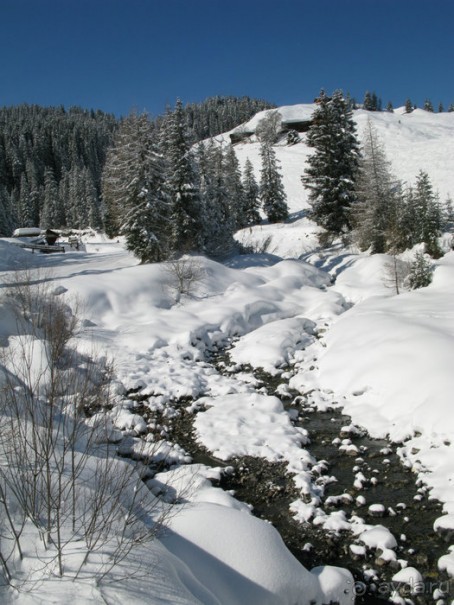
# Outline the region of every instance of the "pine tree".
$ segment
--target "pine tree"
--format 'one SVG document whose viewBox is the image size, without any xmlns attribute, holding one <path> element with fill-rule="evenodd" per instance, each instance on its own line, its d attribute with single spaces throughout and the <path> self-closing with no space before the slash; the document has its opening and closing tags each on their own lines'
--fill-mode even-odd
<svg viewBox="0 0 454 605">
<path fill-rule="evenodd" d="M 394 206 L 396 202 L 396 179 L 391 175 L 389 163 L 386 158 L 383 146 L 379 140 L 376 130 L 368 119 L 363 138 L 363 149 L 356 186 L 358 200 L 352 207 L 352 222 L 354 226 L 354 238 L 361 250 L 371 248 L 372 253 L 384 253 L 390 247 L 389 238 L 390 222 L 395 212 Z"/>
<path fill-rule="evenodd" d="M 410 113 L 412 112 L 414 108 L 412 103 L 410 99 L 407 99 L 405 103 L 405 111 L 406 113 Z"/>
<path fill-rule="evenodd" d="M 437 259 L 441 254 L 437 240 L 441 232 L 443 220 L 438 198 L 435 194 L 431 183 L 428 174 L 421 170 L 417 176 L 414 194 L 414 204 L 416 216 L 416 233 L 417 241 L 414 243 L 424 242 L 426 245 L 426 252 Z"/>
<path fill-rule="evenodd" d="M 394 111 L 393 105 L 391 101 L 390 100 L 387 104 L 386 109 L 387 112 L 391 113 L 395 112 Z"/>
<path fill-rule="evenodd" d="M 363 109 L 370 111 L 381 111 L 382 105 L 381 99 L 378 98 L 376 92 L 370 93 L 368 90 L 365 94 L 363 105 Z"/>
<path fill-rule="evenodd" d="M 169 115 L 168 123 L 163 133 L 165 137 L 163 144 L 165 150 L 168 169 L 167 180 L 169 188 L 171 211 L 170 221 L 171 219 L 170 248 L 176 256 L 201 249 L 201 230 L 202 226 L 201 215 L 201 205 L 199 193 L 196 186 L 196 177 L 186 137 L 185 123 L 182 102 L 178 100 L 173 113 Z"/>
<path fill-rule="evenodd" d="M 285 221 L 288 217 L 288 207 L 286 201 L 286 196 L 279 168 L 278 161 L 276 158 L 275 153 L 271 145 L 265 142 L 261 146 L 261 158 L 262 162 L 260 186 L 260 196 L 263 209 L 270 223 Z"/>
<path fill-rule="evenodd" d="M 200 197 L 202 205 L 202 233 L 203 249 L 210 257 L 221 258 L 231 253 L 235 246 L 233 235 L 235 228 L 235 218 L 232 212 L 228 190 L 226 183 L 222 148 L 211 140 L 207 147 L 203 144 L 199 145 L 197 153 L 200 181 Z"/>
<path fill-rule="evenodd" d="M 252 162 L 247 158 L 245 163 L 243 177 L 244 201 L 244 213 L 246 221 L 246 226 L 252 225 L 260 223 L 261 218 L 259 210 L 260 206 L 259 191 L 259 187 L 255 178 Z"/>
<path fill-rule="evenodd" d="M 430 112 L 434 112 L 434 110 L 432 102 L 428 99 L 426 99 L 424 103 L 424 105 L 423 109 L 426 111 Z"/>
<path fill-rule="evenodd" d="M 21 181 L 19 197 L 18 219 L 22 227 L 33 227 L 33 207 L 32 209 L 30 190 L 26 176 L 25 171 L 21 176 Z"/>
<path fill-rule="evenodd" d="M 169 224 L 168 220 L 169 204 L 165 183 L 165 165 L 154 138 L 153 127 L 146 114 L 132 114 L 122 121 L 113 147 L 109 152 L 103 176 L 103 197 L 107 210 L 112 235 L 125 234 L 127 247 L 143 262 L 159 261 L 165 259 L 168 253 L 168 236 Z M 87 204 L 87 212 L 90 213 L 90 204 Z"/>
<path fill-rule="evenodd" d="M 368 91 L 366 91 L 364 98 L 363 104 L 363 108 L 368 111 L 375 111 L 374 107 L 373 106 L 373 102 L 371 93 Z"/>
<path fill-rule="evenodd" d="M 44 181 L 44 203 L 41 218 L 41 227 L 46 229 L 59 228 L 66 226 L 66 220 L 63 205 L 59 196 L 57 183 L 53 171 L 49 168 L 45 170 Z"/>
<path fill-rule="evenodd" d="M 0 182 L 0 237 L 11 237 L 14 230 L 16 221 L 14 215 L 13 207 L 11 203 L 11 197 L 6 188 Z"/>
<path fill-rule="evenodd" d="M 223 166 L 225 177 L 225 183 L 235 230 L 241 229 L 247 225 L 247 219 L 245 215 L 245 210 L 244 191 L 241 179 L 241 173 L 238 160 L 236 154 L 232 145 L 230 144 L 225 152 Z"/>
<path fill-rule="evenodd" d="M 402 204 L 400 227 L 401 235 L 401 250 L 415 246 L 417 244 L 424 243 L 426 252 L 436 258 L 442 254 L 438 244 L 438 238 L 441 233 L 443 225 L 443 214 L 439 202 L 438 197 L 434 192 L 428 174 L 421 170 L 417 177 L 415 186 L 408 189 L 403 197 Z"/>
<path fill-rule="evenodd" d="M 419 251 L 416 252 L 414 261 L 410 264 L 410 271 L 407 279 L 408 287 L 412 290 L 428 286 L 432 281 L 432 266 L 429 256 Z"/>
<path fill-rule="evenodd" d="M 308 160 L 302 182 L 309 191 L 309 202 L 311 206 L 310 216 L 320 226 L 324 228 L 328 236 L 339 236 L 346 233 L 351 229 L 350 208 L 356 199 L 355 186 L 358 171 L 359 147 L 355 132 L 356 128 L 341 91 L 336 91 L 330 100 L 322 90 L 317 107 L 314 113 L 312 124 L 307 135 L 307 144 L 315 150 Z"/>
<path fill-rule="evenodd" d="M 442 102 L 440 102 L 438 106 L 438 111 L 439 113 L 443 113 L 444 111 L 444 107 Z"/>
<path fill-rule="evenodd" d="M 453 201 L 450 195 L 448 195 L 445 205 L 444 214 L 444 228 L 447 230 L 452 230 L 454 226 L 454 206 Z"/>
</svg>

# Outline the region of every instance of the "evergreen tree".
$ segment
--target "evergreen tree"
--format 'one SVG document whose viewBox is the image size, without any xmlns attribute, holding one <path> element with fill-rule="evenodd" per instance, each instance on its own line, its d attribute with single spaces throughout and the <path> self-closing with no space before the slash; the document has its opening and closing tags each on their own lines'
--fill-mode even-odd
<svg viewBox="0 0 454 605">
<path fill-rule="evenodd" d="M 0 237 L 11 237 L 12 234 L 15 228 L 15 224 L 14 215 L 11 202 L 11 197 L 6 188 L 0 182 Z"/>
<path fill-rule="evenodd" d="M 40 226 L 45 229 L 60 228 L 66 226 L 66 222 L 64 210 L 58 191 L 57 183 L 53 171 L 49 168 L 45 169 L 44 182 L 44 202 L 41 217 Z"/>
<path fill-rule="evenodd" d="M 167 180 L 169 188 L 171 211 L 171 221 L 170 248 L 176 256 L 201 249 L 201 205 L 199 193 L 196 186 L 196 177 L 186 137 L 185 124 L 182 102 L 178 99 L 174 112 L 170 115 L 168 123 L 164 132 L 165 136 L 164 147 L 168 164 Z"/>
<path fill-rule="evenodd" d="M 432 281 L 432 265 L 429 257 L 421 252 L 416 252 L 414 261 L 410 264 L 410 271 L 407 279 L 408 287 L 412 290 L 428 286 Z"/>
<path fill-rule="evenodd" d="M 449 105 L 448 112 L 454 112 L 454 103 L 452 103 Z"/>
<path fill-rule="evenodd" d="M 429 112 L 433 112 L 434 110 L 432 102 L 428 99 L 426 99 L 424 103 L 424 107 L 423 108 L 424 110 Z"/>
<path fill-rule="evenodd" d="M 438 106 L 438 111 L 439 113 L 443 113 L 444 111 L 444 107 L 441 101 Z"/>
<path fill-rule="evenodd" d="M 355 186 L 358 169 L 359 155 L 359 147 L 355 132 L 356 128 L 341 91 L 336 91 L 331 99 L 322 91 L 318 102 L 318 106 L 313 115 L 313 121 L 307 135 L 307 144 L 314 149 L 314 153 L 308 158 L 307 165 L 302 181 L 305 187 L 309 190 L 310 216 L 319 226 L 323 227 L 329 236 L 339 236 L 351 230 L 350 215 L 350 208 L 356 199 Z"/>
<path fill-rule="evenodd" d="M 246 226 L 252 225 L 260 223 L 261 219 L 259 211 L 260 206 L 259 187 L 255 178 L 252 162 L 247 158 L 245 163 L 243 177 L 244 201 L 244 214 L 246 221 Z"/>
<path fill-rule="evenodd" d="M 263 209 L 270 223 L 285 221 L 288 217 L 288 207 L 286 201 L 286 197 L 278 164 L 274 151 L 271 145 L 265 142 L 261 146 L 261 154 L 262 164 L 260 186 L 260 196 Z"/>
<path fill-rule="evenodd" d="M 450 195 L 448 195 L 445 205 L 444 214 L 444 228 L 447 230 L 452 230 L 454 226 L 454 206 L 453 201 Z"/>
<path fill-rule="evenodd" d="M 241 173 L 238 160 L 236 154 L 232 145 L 229 145 L 224 155 L 224 161 L 223 166 L 225 177 L 225 184 L 235 230 L 241 229 L 247 225 L 247 219 L 245 215 L 245 210 L 244 191 L 241 179 Z"/>
<path fill-rule="evenodd" d="M 210 257 L 221 258 L 232 252 L 235 246 L 233 235 L 235 228 L 235 217 L 232 211 L 229 192 L 226 183 L 223 152 L 221 147 L 211 140 L 207 147 L 203 144 L 199 145 L 197 153 L 200 181 L 200 195 L 202 206 L 202 223 L 203 249 Z"/>
<path fill-rule="evenodd" d="M 363 103 L 363 108 L 368 111 L 375 111 L 374 106 L 373 108 L 372 94 L 368 91 L 366 91 Z"/>
<path fill-rule="evenodd" d="M 414 194 L 414 203 L 416 215 L 416 243 L 423 242 L 426 244 L 426 252 L 434 257 L 439 257 L 441 254 L 437 240 L 438 236 L 440 235 L 443 222 L 442 215 L 438 199 L 433 190 L 428 174 L 421 170 L 417 176 Z"/>
<path fill-rule="evenodd" d="M 386 109 L 387 112 L 393 113 L 394 111 L 393 105 L 391 101 L 390 100 L 387 104 Z"/>
<path fill-rule="evenodd" d="M 414 108 L 412 103 L 410 99 L 407 99 L 405 103 L 405 111 L 406 113 L 410 113 L 412 112 Z"/>
<path fill-rule="evenodd" d="M 375 129 L 369 119 L 364 132 L 362 154 L 356 187 L 358 201 L 352 207 L 352 222 L 354 226 L 354 239 L 362 251 L 371 247 L 372 253 L 383 253 L 389 249 L 389 236 L 390 220 L 394 217 L 396 200 L 396 179 L 391 175 L 389 163 L 386 158 L 383 146 L 379 140 Z"/>
<path fill-rule="evenodd" d="M 6 188 L 8 193 L 12 198 L 15 226 L 36 225 L 47 223 L 48 217 L 42 217 L 42 211 L 48 213 L 49 197 L 44 209 L 44 195 L 46 172 L 51 172 L 59 193 L 61 221 L 67 213 L 69 219 L 74 211 L 66 205 L 74 203 L 63 193 L 67 190 L 61 182 L 72 169 L 77 168 L 81 170 L 85 168 L 99 205 L 101 173 L 107 149 L 117 125 L 117 120 L 112 116 L 99 112 L 89 112 L 76 107 L 66 111 L 61 108 L 45 108 L 32 105 L 21 105 L 16 107 L 0 108 L 0 181 Z"/>
<path fill-rule="evenodd" d="M 31 203 L 31 199 L 30 190 L 26 176 L 25 171 L 21 176 L 21 182 L 19 195 L 18 214 L 18 219 L 20 223 L 23 227 L 34 227 L 33 218 L 33 208 Z"/>
<path fill-rule="evenodd" d="M 443 214 L 438 199 L 433 190 L 428 174 L 421 170 L 417 177 L 415 187 L 409 187 L 402 200 L 402 205 L 400 226 L 401 234 L 401 250 L 415 246 L 416 244 L 425 243 L 425 248 L 427 253 L 434 257 L 439 257 L 441 254 L 437 239 L 441 233 L 443 225 Z"/>
<path fill-rule="evenodd" d="M 146 114 L 133 114 L 123 120 L 117 135 L 114 146 L 109 153 L 103 177 L 103 198 L 107 208 L 110 227 L 113 235 L 120 233 L 125 235 L 127 248 L 133 252 L 142 262 L 160 261 L 167 257 L 168 249 L 168 234 L 169 226 L 168 219 L 169 205 L 165 182 L 165 169 L 164 162 L 153 136 L 153 127 Z M 90 214 L 90 203 L 86 209 Z"/>
</svg>

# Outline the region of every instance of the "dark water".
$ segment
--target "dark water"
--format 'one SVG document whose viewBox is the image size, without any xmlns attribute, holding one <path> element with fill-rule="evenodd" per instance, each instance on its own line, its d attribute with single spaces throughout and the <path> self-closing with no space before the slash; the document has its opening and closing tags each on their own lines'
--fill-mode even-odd
<svg viewBox="0 0 454 605">
<path fill-rule="evenodd" d="M 295 394 L 283 403 L 291 412 L 294 424 L 308 430 L 310 442 L 306 447 L 317 461 L 324 461 L 321 473 L 319 463 L 313 474 L 314 483 L 326 483 L 326 476 L 337 480 L 326 484 L 320 507 L 328 513 L 334 510 L 343 510 L 348 520 L 352 515 L 361 516 L 368 525 L 382 525 L 388 528 L 397 540 L 396 555 L 423 574 L 424 582 L 419 595 L 404 594 L 418 605 L 434 602 L 433 592 L 438 586 L 452 600 L 454 593 L 452 584 L 437 569 L 437 560 L 447 552 L 447 544 L 433 530 L 433 523 L 441 514 L 441 504 L 429 499 L 425 487 L 416 485 L 416 476 L 401 464 L 393 446 L 384 440 L 373 439 L 363 430 L 346 435 L 341 432 L 342 427 L 351 425 L 351 420 L 338 409 L 321 412 L 309 406 L 304 399 Z M 294 520 L 289 509 L 290 503 L 299 497 L 285 463 L 275 464 L 257 458 L 243 457 L 225 462 L 217 459 L 197 443 L 193 430 L 193 414 L 185 410 L 190 401 L 182 401 L 176 406 L 177 412 L 170 421 L 162 421 L 169 438 L 184 447 L 194 462 L 214 466 L 226 467 L 219 485 L 227 490 L 233 490 L 238 499 L 252 505 L 254 514 L 272 523 L 280 533 L 287 546 L 299 561 L 308 569 L 325 564 L 349 568 L 358 583 L 357 603 L 383 603 L 391 593 L 390 580 L 400 568 L 396 563 L 383 564 L 377 551 L 368 551 L 365 557 L 353 558 L 349 546 L 356 541 L 350 532 L 331 533 L 316 527 L 311 523 L 300 523 Z M 260 388 L 273 395 L 283 379 L 254 371 L 254 376 L 260 380 Z M 222 352 L 210 360 L 221 373 L 235 373 L 226 353 Z M 353 456 L 339 450 L 339 441 L 348 438 L 359 451 Z M 384 515 L 379 517 L 371 516 L 367 508 L 372 504 L 382 504 L 385 509 Z M 360 489 L 354 486 L 355 476 L 359 471 L 368 479 Z M 343 495 L 351 498 L 331 506 L 330 497 Z M 359 495 L 365 498 L 366 504 L 360 507 L 356 499 Z M 371 569 L 376 571 L 375 578 L 366 571 Z M 146 401 L 142 405 L 146 411 Z"/>
</svg>

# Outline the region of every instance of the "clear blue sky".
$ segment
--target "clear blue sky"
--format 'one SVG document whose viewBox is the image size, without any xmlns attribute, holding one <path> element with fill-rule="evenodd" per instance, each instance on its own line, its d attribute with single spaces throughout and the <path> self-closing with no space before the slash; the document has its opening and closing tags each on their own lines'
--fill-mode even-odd
<svg viewBox="0 0 454 605">
<path fill-rule="evenodd" d="M 419 106 L 429 97 L 437 110 L 440 101 L 447 107 L 454 99 L 453 59 L 454 55 L 454 0 L 76 0 L 0 0 L 0 106 L 27 103 L 70 106 L 75 105 L 125 115 L 133 109 L 158 114 L 179 97 L 185 102 L 197 102 L 214 95 L 245 95 L 266 99 L 279 105 L 311 102 L 322 87 L 329 92 L 340 87 L 361 101 L 366 90 L 375 91 L 385 104 L 391 100 L 395 106 L 402 105 L 408 97 Z"/>
</svg>

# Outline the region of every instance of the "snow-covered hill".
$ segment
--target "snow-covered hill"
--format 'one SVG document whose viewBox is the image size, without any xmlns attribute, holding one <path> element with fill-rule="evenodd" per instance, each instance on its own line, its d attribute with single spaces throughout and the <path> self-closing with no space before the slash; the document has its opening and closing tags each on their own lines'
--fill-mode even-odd
<svg viewBox="0 0 454 605">
<path fill-rule="evenodd" d="M 368 120 L 373 124 L 384 147 L 393 172 L 397 178 L 409 184 L 413 183 L 418 172 L 422 170 L 429 174 L 435 189 L 439 191 L 440 199 L 443 203 L 450 192 L 454 196 L 454 113 L 433 113 L 418 109 L 407 115 L 402 107 L 392 112 L 372 112 L 360 109 L 353 111 L 353 117 L 356 124 L 358 137 L 360 142 Z M 300 136 L 301 143 L 290 146 L 286 146 L 286 136 L 276 147 L 276 153 L 281 165 L 290 211 L 297 212 L 307 207 L 307 193 L 302 186 L 300 178 L 304 171 L 304 163 L 310 151 L 305 143 L 306 136 L 303 132 Z M 285 122 L 309 120 L 316 106 L 314 103 L 281 107 L 277 110 Z M 234 148 L 242 165 L 248 156 L 256 169 L 259 177 L 260 164 L 259 155 L 260 145 L 257 141 L 237 144 Z M 249 121 L 235 130 L 253 132 L 259 123 L 271 110 L 261 112 Z M 229 133 L 216 138 L 220 140 L 229 141 Z"/>
</svg>

